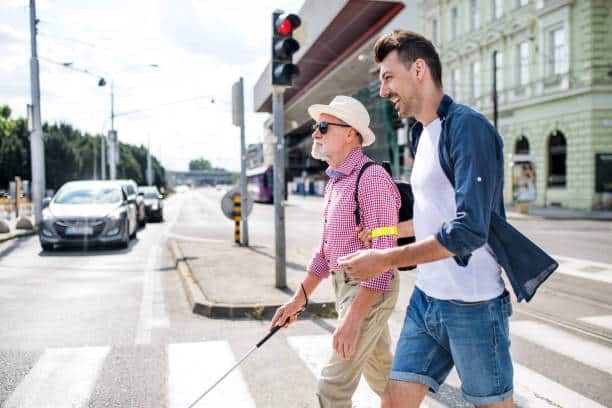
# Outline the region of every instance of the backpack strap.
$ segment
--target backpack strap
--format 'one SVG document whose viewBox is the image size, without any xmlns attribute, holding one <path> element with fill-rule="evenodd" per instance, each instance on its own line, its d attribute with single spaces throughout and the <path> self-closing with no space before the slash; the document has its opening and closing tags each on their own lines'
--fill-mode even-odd
<svg viewBox="0 0 612 408">
<path fill-rule="evenodd" d="M 377 165 L 379 164 L 373 161 L 368 162 L 364 163 L 359 172 L 357 177 L 354 194 L 354 198 L 356 205 L 354 212 L 356 224 L 357 226 L 361 226 L 360 210 L 358 194 L 359 184 L 362 175 L 369 166 L 373 165 Z"/>
</svg>

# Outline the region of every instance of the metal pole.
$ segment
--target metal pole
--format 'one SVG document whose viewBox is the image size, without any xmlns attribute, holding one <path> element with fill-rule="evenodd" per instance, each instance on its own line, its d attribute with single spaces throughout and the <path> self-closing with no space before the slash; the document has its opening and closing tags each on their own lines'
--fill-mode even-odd
<svg viewBox="0 0 612 408">
<path fill-rule="evenodd" d="M 248 198 L 246 174 L 246 157 L 244 111 L 244 87 L 243 78 L 240 76 L 240 96 L 239 101 L 240 105 L 240 109 L 241 153 L 240 193 L 241 197 L 241 217 L 242 223 L 241 234 L 241 243 L 244 247 L 249 245 L 248 227 Z"/>
<path fill-rule="evenodd" d="M 31 52 L 30 68 L 31 84 L 32 110 L 32 130 L 30 139 L 31 159 L 32 193 L 32 199 L 34 207 L 35 225 L 38 225 L 42 218 L 42 202 L 45 192 L 45 164 L 43 134 L 41 120 L 40 95 L 39 68 L 37 53 L 37 42 L 36 38 L 37 32 L 36 26 L 38 21 L 36 17 L 35 0 L 30 0 L 30 18 Z"/>
<path fill-rule="evenodd" d="M 283 98 L 284 88 L 280 87 L 273 87 L 273 129 L 275 145 L 274 154 L 274 180 L 273 184 L 274 190 L 275 224 L 276 260 L 276 288 L 286 288 L 286 268 L 285 245 L 285 220 L 284 207 L 283 203 L 285 196 L 284 192 L 285 182 L 284 147 L 284 115 Z"/>
<path fill-rule="evenodd" d="M 492 58 L 493 58 L 492 64 L 493 66 L 493 96 L 492 94 L 493 102 L 493 122 L 496 129 L 498 128 L 498 106 L 497 83 L 497 50 L 494 50 Z"/>
<path fill-rule="evenodd" d="M 114 126 L 114 81 L 111 81 L 111 130 L 109 133 L 109 155 L 108 159 L 109 165 L 109 175 L 111 180 L 116 180 L 117 153 L 117 135 Z"/>
<path fill-rule="evenodd" d="M 106 148 L 105 137 L 102 133 L 100 136 L 100 159 L 101 173 L 100 171 L 101 176 L 101 180 L 106 180 Z"/>
</svg>

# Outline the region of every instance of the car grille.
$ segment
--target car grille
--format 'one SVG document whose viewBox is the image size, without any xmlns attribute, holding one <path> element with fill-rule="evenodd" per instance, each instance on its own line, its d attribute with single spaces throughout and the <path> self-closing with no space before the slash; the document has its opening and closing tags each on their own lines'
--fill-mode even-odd
<svg viewBox="0 0 612 408">
<path fill-rule="evenodd" d="M 78 218 L 65 218 L 63 219 L 59 219 L 54 222 L 54 228 L 58 235 L 63 238 L 74 239 L 94 238 L 100 235 L 104 229 L 106 220 L 97 218 L 96 219 Z M 92 227 L 92 234 L 66 234 L 66 229 L 70 227 Z"/>
</svg>

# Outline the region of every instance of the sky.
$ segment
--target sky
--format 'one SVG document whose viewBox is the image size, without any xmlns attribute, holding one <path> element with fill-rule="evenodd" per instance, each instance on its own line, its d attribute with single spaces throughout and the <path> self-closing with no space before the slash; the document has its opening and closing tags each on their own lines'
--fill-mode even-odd
<svg viewBox="0 0 612 408">
<path fill-rule="evenodd" d="M 149 139 L 152 152 L 168 170 L 186 170 L 190 160 L 203 157 L 216 166 L 236 171 L 240 168 L 240 129 L 231 123 L 231 86 L 242 76 L 245 83 L 246 143 L 254 143 L 263 141 L 263 123 L 269 114 L 253 113 L 253 88 L 270 58 L 271 12 L 277 8 L 297 13 L 304 0 L 86 0 L 37 0 L 38 34 L 38 52 L 40 64 L 41 111 L 43 123 L 65 122 L 80 130 L 94 134 L 107 133 L 110 128 L 111 82 L 115 93 L 115 127 L 121 142 L 146 146 Z M 30 79 L 30 37 L 28 0 L 0 0 L 0 105 L 10 105 L 14 117 L 26 117 L 26 106 L 31 102 Z M 105 87 L 98 87 L 101 76 L 108 83 Z M 71 63 L 69 70 L 63 63 Z"/>
</svg>

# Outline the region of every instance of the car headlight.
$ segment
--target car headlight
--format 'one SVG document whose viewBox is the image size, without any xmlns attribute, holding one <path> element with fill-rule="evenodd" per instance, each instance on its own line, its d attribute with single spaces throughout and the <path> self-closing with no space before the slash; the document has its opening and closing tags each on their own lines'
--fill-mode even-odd
<svg viewBox="0 0 612 408">
<path fill-rule="evenodd" d="M 151 206 L 152 210 L 158 210 L 159 207 L 157 203 L 153 203 Z"/>
<path fill-rule="evenodd" d="M 122 218 L 126 213 L 126 212 L 123 207 L 118 207 L 110 213 L 109 212 L 108 216 L 112 221 L 116 221 Z"/>
<path fill-rule="evenodd" d="M 55 219 L 55 218 L 51 212 L 48 208 L 44 208 L 42 212 L 42 217 L 43 221 L 51 221 Z"/>
</svg>

